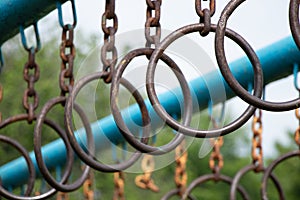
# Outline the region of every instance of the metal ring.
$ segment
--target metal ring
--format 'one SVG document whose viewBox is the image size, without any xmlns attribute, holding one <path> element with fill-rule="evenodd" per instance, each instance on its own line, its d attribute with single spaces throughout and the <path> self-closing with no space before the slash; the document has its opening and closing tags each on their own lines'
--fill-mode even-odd
<svg viewBox="0 0 300 200">
<path fill-rule="evenodd" d="M 161 155 L 171 151 L 177 147 L 183 140 L 185 136 L 180 132 L 167 144 L 157 147 L 145 144 L 137 140 L 127 127 L 119 110 L 117 103 L 117 98 L 119 91 L 119 84 L 123 73 L 126 68 L 131 61 L 135 58 L 139 56 L 149 56 L 155 51 L 150 48 L 141 48 L 132 51 L 127 54 L 120 62 L 113 76 L 111 87 L 111 106 L 112 114 L 120 131 L 124 137 L 133 147 L 142 152 L 154 155 Z M 192 104 L 190 92 L 188 85 L 182 73 L 175 62 L 165 54 L 162 54 L 160 59 L 168 65 L 173 70 L 175 74 L 178 79 L 183 91 L 184 95 L 184 104 L 183 123 L 186 127 L 190 123 L 192 115 Z M 146 114 L 148 115 L 148 111 Z"/>
<path fill-rule="evenodd" d="M 231 186 L 230 193 L 230 200 L 235 200 L 236 198 L 236 192 L 237 186 L 242 176 L 246 174 L 246 173 L 250 171 L 254 171 L 257 167 L 256 165 L 252 164 L 243 168 L 237 173 L 233 179 Z M 279 198 L 282 200 L 284 200 L 285 199 L 283 191 L 279 182 L 276 177 L 272 174 L 271 173 L 270 177 L 275 185 L 279 194 Z M 261 172 L 263 172 L 265 175 L 266 169 L 267 168 L 263 168 Z"/>
<path fill-rule="evenodd" d="M 29 196 L 33 189 L 35 180 L 35 169 L 32 161 L 26 149 L 19 143 L 15 140 L 3 135 L 0 135 L 0 141 L 9 144 L 19 151 L 25 159 L 26 162 L 28 167 L 29 175 L 29 179 L 28 181 L 26 190 L 24 194 L 25 196 Z M 0 183 L 0 194 L 6 194 L 1 191 L 5 190 Z"/>
<path fill-rule="evenodd" d="M 74 150 L 81 159 L 84 162 L 88 165 L 97 170 L 105 172 L 112 172 L 121 171 L 129 167 L 135 163 L 141 155 L 141 152 L 136 151 L 126 162 L 115 164 L 108 165 L 98 162 L 93 156 L 88 154 L 81 148 L 76 139 L 74 135 L 72 120 L 72 110 L 75 98 L 83 86 L 90 82 L 94 80 L 102 79 L 106 74 L 102 72 L 92 74 L 88 75 L 77 81 L 72 90 L 67 100 L 65 107 L 65 122 L 66 132 L 72 146 Z M 133 91 L 129 85 L 125 84 L 124 86 L 131 92 L 142 110 L 142 112 L 147 112 L 142 98 L 140 94 L 135 91 Z M 86 133 L 92 135 L 92 131 L 90 126 L 85 127 Z M 149 134 L 149 127 L 148 132 Z"/>
<path fill-rule="evenodd" d="M 174 189 L 165 194 L 161 199 L 162 200 L 167 200 L 174 196 L 178 196 L 181 197 L 179 193 L 181 191 L 179 190 L 181 189 L 177 188 L 175 189 Z M 190 195 L 189 194 L 187 198 L 190 200 L 196 200 L 195 198 Z"/>
<path fill-rule="evenodd" d="M 162 106 L 159 101 L 157 96 L 153 82 L 154 82 L 154 75 L 158 59 L 162 54 L 167 47 L 174 41 L 184 35 L 194 32 L 198 32 L 204 30 L 204 24 L 197 24 L 199 23 L 185 26 L 175 31 L 166 37 L 159 45 L 155 50 L 151 56 L 147 71 L 146 84 L 147 93 L 151 103 L 159 116 L 166 121 L 169 126 L 183 134 L 190 136 L 201 138 L 207 138 L 223 136 L 234 131 L 246 123 L 253 114 L 256 108 L 253 106 L 249 105 L 242 115 L 237 119 L 229 124 L 223 127 L 218 129 L 208 130 L 201 130 L 195 129 L 191 127 L 184 126 L 178 123 L 175 119 L 170 116 Z M 239 35 L 230 29 L 226 29 L 226 36 L 240 44 L 242 49 L 248 54 L 256 57 L 255 53 L 245 40 Z M 261 98 L 262 92 L 262 74 L 258 74 L 255 76 L 254 87 L 254 95 Z M 217 27 L 216 25 L 212 24 L 210 32 L 215 32 Z M 256 66 L 257 71 L 258 70 L 259 66 Z"/>
<path fill-rule="evenodd" d="M 8 199 L 17 200 L 38 200 L 47 199 L 52 196 L 57 192 L 57 190 L 53 188 L 48 191 L 47 192 L 37 196 L 25 197 L 27 196 L 21 196 L 15 195 L 11 193 L 6 190 L 0 185 L 0 194 L 6 198 Z M 20 114 L 6 119 L 0 123 L 0 129 L 1 129 L 11 124 L 19 121 L 23 121 L 28 119 L 28 114 Z M 45 122 L 47 125 L 55 127 L 57 126 L 56 124 L 47 119 L 46 118 Z M 35 115 L 33 120 L 37 120 L 36 119 Z M 34 168 L 34 172 L 35 174 L 35 170 Z M 29 187 L 28 185 L 27 187 Z"/>
<path fill-rule="evenodd" d="M 291 158 L 291 157 L 295 157 L 300 155 L 300 151 L 298 150 L 297 150 L 285 154 L 281 156 L 272 162 L 266 169 L 264 175 L 262 179 L 261 188 L 261 196 L 263 200 L 268 200 L 267 193 L 267 183 L 268 179 L 272 174 L 272 172 L 276 166 L 285 160 Z"/>
<path fill-rule="evenodd" d="M 221 181 L 230 185 L 232 184 L 233 180 L 233 179 L 227 176 L 220 174 L 221 175 L 217 175 L 217 180 L 215 174 L 209 174 L 201 176 L 193 181 L 188 187 L 185 192 L 183 196 L 183 199 L 187 199 L 186 198 L 192 191 L 195 187 L 199 185 L 204 183 L 205 182 L 212 180 L 213 181 Z M 241 195 L 243 199 L 248 200 L 251 198 L 249 196 L 243 187 L 239 185 L 238 185 L 237 189 Z"/>
<path fill-rule="evenodd" d="M 66 101 L 66 97 L 61 96 L 52 99 L 47 102 L 42 109 L 36 121 L 34 132 L 34 151 L 39 169 L 44 178 L 47 182 L 51 186 L 59 191 L 66 192 L 74 191 L 75 190 L 82 186 L 84 182 L 88 176 L 90 169 L 91 168 L 86 165 L 83 172 L 79 179 L 77 179 L 74 183 L 70 184 L 65 184 L 69 176 L 70 176 L 74 160 L 74 156 L 71 150 L 72 149 L 69 142 L 67 137 L 64 131 L 57 127 L 52 127 L 59 135 L 62 139 L 66 147 L 67 155 L 67 159 L 66 164 L 65 171 L 60 182 L 56 181 L 52 176 L 44 162 L 42 152 L 41 146 L 41 142 L 42 126 L 45 120 L 47 114 L 51 108 L 58 104 L 64 103 Z M 75 104 L 75 108 L 84 124 L 88 124 L 87 117 L 81 114 L 84 112 L 80 112 L 79 106 Z"/>
<path fill-rule="evenodd" d="M 224 37 L 226 28 L 226 24 L 228 19 L 232 13 L 241 3 L 246 0 L 231 0 L 227 5 L 221 14 L 221 16 L 218 22 L 217 27 L 215 39 L 215 49 L 217 61 L 221 72 L 224 78 L 233 91 L 242 99 L 249 104 L 261 109 L 271 111 L 286 111 L 294 109 L 300 106 L 300 97 L 293 100 L 284 102 L 275 102 L 265 101 L 259 98 L 261 96 L 254 96 L 249 93 L 239 83 L 232 74 L 229 67 L 228 63 L 226 59 L 224 48 Z M 249 54 L 247 54 L 252 64 L 254 71 L 254 77 L 256 77 L 263 72 L 262 71 L 259 61 L 257 57 Z M 241 43 L 237 42 L 238 45 L 241 45 Z M 262 76 L 260 80 L 262 82 Z"/>
<path fill-rule="evenodd" d="M 299 16 L 299 0 L 290 0 L 289 11 L 289 19 L 291 32 L 294 40 L 299 49 L 300 49 L 300 33 Z"/>
</svg>

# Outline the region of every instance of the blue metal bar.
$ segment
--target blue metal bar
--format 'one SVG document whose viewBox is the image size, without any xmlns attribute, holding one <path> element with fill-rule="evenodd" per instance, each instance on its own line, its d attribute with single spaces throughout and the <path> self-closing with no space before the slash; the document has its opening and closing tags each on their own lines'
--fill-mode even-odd
<svg viewBox="0 0 300 200">
<path fill-rule="evenodd" d="M 0 3 L 0 46 L 7 40 L 18 33 L 21 25 L 25 28 L 30 25 L 33 24 L 43 17 L 56 8 L 56 4 L 57 0 L 25 0 L 27 1 L 21 0 L 1 0 Z M 58 0 L 62 3 L 66 2 L 68 0 Z"/>
<path fill-rule="evenodd" d="M 257 54 L 261 62 L 264 74 L 264 80 L 266 84 L 285 77 L 293 73 L 293 67 L 295 63 L 300 63 L 300 53 L 291 37 L 287 37 L 258 51 Z M 193 95 L 193 101 L 198 103 L 193 106 L 200 106 L 200 109 L 206 108 L 208 103 L 211 99 L 211 94 L 209 89 L 213 89 L 213 99 L 215 103 L 224 101 L 224 96 L 219 92 L 220 88 L 225 88 L 227 100 L 236 96 L 224 81 L 219 71 L 217 70 L 189 82 L 190 86 L 196 95 Z M 123 138 L 119 132 L 112 116 L 108 116 L 100 120 L 91 124 L 95 140 L 98 150 L 112 146 L 108 143 L 103 142 L 108 139 L 114 143 L 119 143 L 123 141 Z M 14 187 L 21 184 L 26 183 L 28 175 L 26 163 L 22 157 L 4 165 L 0 169 L 0 175 L 4 186 L 9 187 Z M 48 168 L 55 169 L 55 166 L 63 164 L 66 159 L 66 155 L 65 148 L 61 140 L 57 140 L 43 147 L 45 162 Z M 245 56 L 229 64 L 232 72 L 238 81 L 246 88 L 253 79 L 253 72 L 251 64 Z M 180 116 L 180 99 L 183 99 L 180 87 L 172 91 L 164 93 L 159 96 L 160 101 L 168 113 L 176 116 Z M 128 108 L 123 110 L 125 121 L 129 127 L 135 127 L 134 123 L 141 124 L 141 117 L 139 109 L 137 105 L 133 105 Z M 149 109 L 153 128 L 158 127 L 162 122 L 150 105 L 149 101 L 145 100 Z M 79 137 L 84 134 L 84 130 L 77 130 L 75 134 Z M 36 167 L 35 156 L 32 152 L 30 155 Z M 81 145 L 85 145 L 85 136 L 80 141 Z M 38 170 L 36 166 L 37 174 Z"/>
</svg>

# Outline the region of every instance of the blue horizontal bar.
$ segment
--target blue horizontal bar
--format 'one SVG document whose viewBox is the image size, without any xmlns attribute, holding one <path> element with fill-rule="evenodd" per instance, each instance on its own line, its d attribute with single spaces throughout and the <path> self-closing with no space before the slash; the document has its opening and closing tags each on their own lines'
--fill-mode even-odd
<svg viewBox="0 0 300 200">
<path fill-rule="evenodd" d="M 264 74 L 264 80 L 266 84 L 285 77 L 293 73 L 293 65 L 300 62 L 300 53 L 291 37 L 287 37 L 258 51 L 257 54 L 261 62 Z M 217 90 L 220 88 L 225 88 L 226 98 L 229 99 L 236 96 L 224 81 L 219 71 L 217 70 L 189 82 L 190 86 L 196 95 L 193 95 L 193 102 L 199 103 L 195 105 L 201 109 L 206 108 L 212 94 L 209 92 L 209 88 L 214 90 L 214 103 L 223 102 L 225 97 Z M 96 149 L 100 150 L 111 146 L 103 141 L 107 141 L 107 137 L 111 142 L 118 143 L 124 141 L 116 125 L 111 115 L 91 124 L 95 141 L 100 141 L 96 143 Z M 26 183 L 28 173 L 25 160 L 20 158 L 6 164 L 0 168 L 0 175 L 4 186 L 9 187 L 14 187 Z M 62 140 L 57 140 L 43 147 L 43 154 L 45 158 L 45 162 L 49 169 L 54 169 L 55 167 L 64 163 L 66 159 L 66 152 Z M 248 58 L 243 57 L 229 64 L 233 74 L 240 83 L 245 87 L 253 80 L 253 70 Z M 178 88 L 162 94 L 159 97 L 161 103 L 168 113 L 180 116 L 180 104 L 178 99 L 182 98 L 181 90 Z M 121 112 L 126 113 L 125 122 L 129 127 L 136 125 L 133 123 L 141 124 L 141 117 L 139 109 L 137 105 L 133 105 Z M 153 128 L 158 127 L 162 122 L 150 105 L 149 101 L 145 100 L 149 110 Z M 38 170 L 34 153 L 29 153 L 36 167 L 37 174 Z M 78 130 L 75 134 L 79 137 L 84 134 L 84 130 Z M 80 140 L 83 146 L 86 140 Z"/>
<path fill-rule="evenodd" d="M 57 0 L 29 0 L 23 1 L 25 0 L 1 0 L 0 3 L 0 46 L 7 40 L 15 35 L 19 32 L 19 27 L 21 26 L 26 27 L 32 24 L 45 16 L 50 12 L 56 8 L 56 4 Z M 62 3 L 66 2 L 68 0 L 58 0 Z"/>
</svg>

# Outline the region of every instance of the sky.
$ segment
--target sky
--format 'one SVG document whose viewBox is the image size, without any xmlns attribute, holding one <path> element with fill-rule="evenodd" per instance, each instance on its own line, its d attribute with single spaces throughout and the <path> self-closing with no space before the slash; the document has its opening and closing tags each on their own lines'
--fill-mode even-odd
<svg viewBox="0 0 300 200">
<path fill-rule="evenodd" d="M 257 50 L 290 35 L 288 19 L 288 0 L 252 0 L 243 2 L 230 18 L 227 26 L 234 30 L 244 37 L 256 51 Z M 126 1 L 120 0 L 116 0 L 116 11 L 119 21 L 119 26 L 117 34 L 121 41 L 128 42 L 133 47 L 144 44 L 137 39 L 136 35 L 143 37 L 143 31 L 145 20 L 145 15 L 146 5 L 144 0 L 132 0 Z M 297 122 L 294 116 L 294 111 L 280 113 L 264 112 L 263 113 L 263 128 L 264 132 L 263 147 L 267 156 L 272 156 L 273 145 L 275 141 L 286 143 L 287 134 L 287 130 L 295 130 L 297 127 Z M 163 35 L 167 34 L 185 25 L 191 24 L 199 22 L 199 18 L 195 11 L 194 4 L 194 0 L 187 0 L 183 1 L 175 0 L 163 0 L 161 11 L 161 25 L 163 30 Z M 77 0 L 76 3 L 78 20 L 78 24 L 77 28 L 83 32 L 83 36 L 93 33 L 102 38 L 102 33 L 100 22 L 101 15 L 104 11 L 104 7 L 105 1 L 95 0 Z M 204 58 L 212 66 L 203 68 L 196 69 L 187 70 L 187 77 L 189 80 L 213 70 L 217 69 L 217 67 L 214 50 L 214 33 L 210 33 L 208 37 L 202 38 L 196 34 L 192 34 L 187 41 L 187 44 L 197 44 L 203 54 L 201 58 Z M 296 90 L 293 90 L 293 77 L 289 77 L 268 85 L 266 88 L 266 99 L 276 101 L 294 99 L 297 95 Z M 227 103 L 226 112 L 232 116 L 237 116 L 246 105 L 237 97 Z M 230 62 L 244 55 L 242 51 L 233 42 L 226 42 L 226 56 Z M 40 29 L 42 33 L 49 33 L 47 23 L 57 23 L 57 12 L 55 11 L 40 21 Z M 212 19 L 212 23 L 216 24 L 221 12 L 228 0 L 216 0 L 216 12 Z M 184 52 L 178 52 L 179 62 L 183 64 L 190 60 L 184 60 L 183 56 Z M 248 130 L 247 134 L 251 134 L 249 124 L 247 122 Z M 68 12 L 68 6 L 63 6 L 64 10 Z M 66 21 L 71 18 L 66 13 Z"/>
</svg>

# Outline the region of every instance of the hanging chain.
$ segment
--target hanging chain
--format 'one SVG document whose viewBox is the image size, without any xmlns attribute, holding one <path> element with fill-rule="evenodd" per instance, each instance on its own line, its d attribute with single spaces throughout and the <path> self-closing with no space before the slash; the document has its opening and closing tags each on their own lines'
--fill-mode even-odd
<svg viewBox="0 0 300 200">
<path fill-rule="evenodd" d="M 161 9 L 162 0 L 156 0 L 150 1 L 152 0 L 146 0 L 147 6 L 146 14 L 145 33 L 146 43 L 146 47 L 151 47 L 152 44 L 156 46 L 159 42 L 161 37 L 161 27 L 160 23 Z M 155 30 L 155 34 L 153 35 L 151 35 L 151 28 L 154 28 Z M 153 15 L 154 12 L 154 17 Z"/>
<path fill-rule="evenodd" d="M 262 140 L 262 132 L 263 128 L 262 123 L 262 112 L 263 111 L 259 110 L 258 115 L 254 114 L 252 124 L 252 130 L 253 134 L 252 143 L 252 159 L 253 163 L 256 167 L 255 171 L 258 172 L 262 170 L 263 170 L 263 159 Z"/>
<path fill-rule="evenodd" d="M 188 157 L 188 153 L 189 152 L 185 151 L 185 140 L 183 140 L 179 146 L 175 148 L 175 159 L 176 163 L 175 176 L 174 178 L 177 189 L 178 187 L 179 195 L 181 196 L 184 194 L 186 187 L 187 182 L 187 178 L 186 165 Z"/>
<path fill-rule="evenodd" d="M 154 171 L 155 165 L 154 159 L 152 155 L 146 154 L 145 154 L 143 158 L 141 163 L 142 169 L 144 173 L 141 175 L 137 176 L 135 180 L 135 184 L 139 187 L 143 189 L 149 189 L 154 192 L 159 192 L 159 188 L 158 187 L 154 182 L 151 176 L 152 176 L 152 172 Z"/>
<path fill-rule="evenodd" d="M 93 175 L 91 171 L 90 172 L 87 178 L 83 184 L 83 188 L 84 200 L 94 200 L 94 191 L 92 187 L 93 185 Z"/>
<path fill-rule="evenodd" d="M 300 119 L 299 108 L 295 109 L 295 115 L 298 120 L 298 127 L 295 132 L 294 134 L 294 138 L 296 145 L 297 143 L 299 150 L 300 148 Z M 293 68 L 294 80 L 294 86 L 295 88 L 298 92 L 299 98 L 300 96 L 300 88 L 298 84 L 298 71 L 299 69 L 298 64 L 295 63 Z"/>
<path fill-rule="evenodd" d="M 69 93 L 74 84 L 74 77 L 73 73 L 74 61 L 76 52 L 75 47 L 73 42 L 74 36 L 74 27 L 69 25 L 65 25 L 63 28 L 62 35 L 62 41 L 60 47 L 61 66 L 60 77 L 59 83 L 61 91 L 61 95 L 64 96 L 68 93 Z"/>
<path fill-rule="evenodd" d="M 37 92 L 35 89 L 35 83 L 39 80 L 40 74 L 40 70 L 39 66 L 35 61 L 35 54 L 39 51 L 41 47 L 39 33 L 37 23 L 34 23 L 34 28 L 36 40 L 36 47 L 28 47 L 24 29 L 22 25 L 20 28 L 20 31 L 22 43 L 24 48 L 28 53 L 28 59 L 25 65 L 24 66 L 23 73 L 23 77 L 24 79 L 27 83 L 27 89 L 25 89 L 23 96 L 23 106 L 26 111 L 28 115 L 28 123 L 32 123 L 33 120 L 35 116 L 34 112 L 37 108 L 39 103 L 39 100 Z"/>
<path fill-rule="evenodd" d="M 204 27 L 202 31 L 200 31 L 200 35 L 202 36 L 206 36 L 209 34 L 211 26 L 211 17 L 214 15 L 215 11 L 215 0 L 208 0 L 210 1 L 209 8 L 203 8 L 202 3 L 202 1 L 208 1 L 206 0 L 195 0 L 195 9 L 197 14 L 200 18 L 200 23 L 203 23 L 204 25 Z"/>
<path fill-rule="evenodd" d="M 115 172 L 114 175 L 114 191 L 113 200 L 125 200 L 124 191 L 125 179 L 124 172 L 120 171 L 121 172 Z"/>
<path fill-rule="evenodd" d="M 115 46 L 115 35 L 117 31 L 118 27 L 118 19 L 116 14 L 115 13 L 115 0 L 106 0 L 105 11 L 102 16 L 102 22 L 101 22 L 104 35 L 104 43 L 101 49 L 101 58 L 103 66 L 103 70 L 106 74 L 103 79 L 105 83 L 110 83 L 111 81 L 113 72 L 117 63 L 117 58 L 118 56 L 117 49 Z M 111 26 L 107 26 L 107 24 L 108 20 L 113 20 L 113 25 Z"/>
<path fill-rule="evenodd" d="M 73 72 L 74 66 L 74 61 L 76 53 L 76 49 L 74 43 L 73 44 L 74 38 L 74 30 L 76 26 L 77 22 L 75 4 L 73 0 L 71 0 L 73 17 L 73 24 L 64 24 L 64 23 L 62 15 L 61 5 L 59 3 L 57 7 L 58 7 L 59 21 L 62 29 L 62 33 L 60 49 L 61 65 L 61 69 L 59 77 L 59 84 L 61 91 L 61 96 L 65 96 L 68 92 L 69 93 L 72 88 L 74 84 L 74 76 Z"/>
<path fill-rule="evenodd" d="M 221 169 L 222 169 L 224 164 L 223 157 L 220 151 L 221 148 L 223 144 L 223 137 L 219 137 L 215 139 L 214 138 L 210 138 L 210 142 L 213 147 L 213 150 L 210 156 L 209 161 L 209 166 L 213 173 L 217 176 L 220 174 Z"/>
<path fill-rule="evenodd" d="M 3 87 L 1 83 L 0 85 L 0 104 L 2 102 L 3 96 Z M 0 124 L 2 121 L 2 112 L 0 112 Z"/>
<path fill-rule="evenodd" d="M 298 107 L 295 111 L 296 118 L 297 118 L 299 122 L 298 127 L 296 130 L 294 134 L 294 139 L 296 144 L 297 144 L 300 150 L 300 118 L 299 109 Z"/>
<path fill-rule="evenodd" d="M 67 193 L 62 192 L 58 192 L 57 197 L 56 195 L 56 200 L 69 200 L 69 194 Z"/>
</svg>

